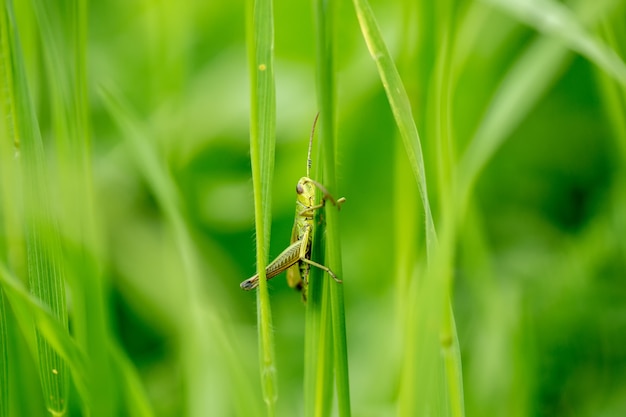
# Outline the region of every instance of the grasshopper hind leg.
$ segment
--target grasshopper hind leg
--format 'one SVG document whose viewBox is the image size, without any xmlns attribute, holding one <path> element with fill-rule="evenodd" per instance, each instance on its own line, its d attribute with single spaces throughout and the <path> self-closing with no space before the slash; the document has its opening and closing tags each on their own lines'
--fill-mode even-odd
<svg viewBox="0 0 626 417">
<path fill-rule="evenodd" d="M 338 278 L 330 268 L 309 259 L 304 258 L 300 260 L 309 264 L 316 267 L 326 272 L 338 283 L 342 283 L 342 280 Z"/>
</svg>

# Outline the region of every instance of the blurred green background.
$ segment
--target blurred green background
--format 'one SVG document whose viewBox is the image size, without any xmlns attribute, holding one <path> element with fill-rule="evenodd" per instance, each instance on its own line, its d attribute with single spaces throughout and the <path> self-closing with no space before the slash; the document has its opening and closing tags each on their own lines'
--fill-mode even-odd
<svg viewBox="0 0 626 417">
<path fill-rule="evenodd" d="M 239 282 L 255 273 L 255 237 L 249 147 L 249 90 L 246 47 L 246 2 L 185 2 L 119 1 L 89 2 L 86 40 L 94 214 L 98 239 L 95 257 L 103 281 L 104 325 L 135 368 L 155 416 L 263 415 L 256 339 L 256 297 L 239 289 Z M 511 131 L 479 176 L 456 239 L 453 303 L 463 362 L 465 413 L 469 416 L 626 416 L 626 88 L 587 59 L 566 49 L 543 90 L 537 81 L 522 92 L 537 97 L 509 110 Z M 336 24 L 338 194 L 348 200 L 340 212 L 352 408 L 355 416 L 394 415 L 406 354 L 398 302 L 408 290 L 398 278 L 395 206 L 410 200 L 419 208 L 416 190 L 397 189 L 399 165 L 407 162 L 397 153 L 398 130 L 350 2 L 338 2 Z M 274 6 L 277 102 L 275 175 L 273 184 L 270 256 L 276 256 L 290 241 L 297 181 L 304 174 L 308 136 L 316 111 L 312 4 L 277 0 Z M 459 160 L 518 58 L 535 43 L 549 38 L 489 2 L 449 3 L 451 38 L 465 60 L 453 90 L 448 121 Z M 425 156 L 435 223 L 439 220 L 435 115 L 439 54 L 443 41 L 438 6 L 400 1 L 371 3 L 409 93 Z M 279 390 L 278 415 L 301 415 L 305 306 L 281 275 L 270 282 Z M 51 173 L 62 171 L 49 101 L 51 81 L 45 51 L 50 34 L 42 33 L 30 1 L 14 2 L 27 75 Z M 9 416 L 46 415 L 35 359 L 24 353 L 26 343 L 14 325 L 8 326 Z M 569 5 L 576 21 L 583 22 L 592 37 L 623 58 L 626 43 L 626 5 L 624 1 L 578 2 Z M 51 176 L 52 199 L 58 207 L 72 205 L 72 194 L 61 194 L 62 175 Z M 123 101 L 128 126 L 116 119 L 105 100 L 109 90 Z M 83 415 L 74 383 L 69 398 L 69 415 Z M 424 222 L 421 209 L 405 222 L 419 236 Z M 71 288 L 67 289 L 70 330 L 76 313 Z M 423 264 L 423 243 L 415 242 L 415 270 Z M 119 399 L 115 415 L 139 415 Z M 115 372 L 101 383 L 114 386 L 121 379 Z M 155 189 L 155 175 L 174 192 Z M 172 226 L 171 210 L 179 213 L 181 224 Z M 163 205 L 162 195 L 171 196 L 173 209 Z M 532 66 L 537 73 L 547 64 L 537 59 Z M 591 9 L 594 19 L 576 20 Z M 5 152 L 2 164 L 14 156 Z"/>
</svg>

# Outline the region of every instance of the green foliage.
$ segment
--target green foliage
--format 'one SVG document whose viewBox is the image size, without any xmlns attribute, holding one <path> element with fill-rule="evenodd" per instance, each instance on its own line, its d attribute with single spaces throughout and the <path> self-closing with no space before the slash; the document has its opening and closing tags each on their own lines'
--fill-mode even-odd
<svg viewBox="0 0 626 417">
<path fill-rule="evenodd" d="M 254 199 L 255 229 L 257 238 L 256 263 L 259 276 L 259 286 L 257 292 L 259 357 L 262 392 L 269 416 L 275 416 L 278 396 L 277 371 L 270 301 L 265 270 L 269 248 L 271 221 L 271 195 L 274 166 L 276 110 L 274 63 L 274 24 L 272 0 L 248 0 L 249 16 L 247 22 L 247 33 L 248 61 L 250 80 L 251 115 L 250 120 L 250 150 Z"/>
<path fill-rule="evenodd" d="M 626 5 L 623 0 L 430 2 L 399 1 L 229 2 L 111 2 L 0 1 L 0 417 L 60 415 L 202 416 L 240 415 L 559 416 L 623 415 L 626 411 L 625 353 L 626 168 Z M 340 285 L 313 267 L 306 306 L 281 276 L 260 285 L 256 299 L 237 285 L 288 245 L 293 220 L 296 182 L 304 173 L 311 120 L 320 111 L 311 176 L 346 201 L 340 211 L 329 205 L 318 217 L 312 258 L 331 267 L 344 283 Z"/>
</svg>

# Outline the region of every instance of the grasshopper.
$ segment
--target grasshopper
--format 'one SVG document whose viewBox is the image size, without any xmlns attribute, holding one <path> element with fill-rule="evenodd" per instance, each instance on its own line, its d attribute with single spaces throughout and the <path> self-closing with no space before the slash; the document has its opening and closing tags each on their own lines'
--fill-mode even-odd
<svg viewBox="0 0 626 417">
<path fill-rule="evenodd" d="M 313 225 L 315 211 L 324 207 L 327 200 L 340 209 L 341 204 L 346 201 L 343 197 L 335 200 L 329 192 L 318 182 L 310 178 L 312 143 L 319 112 L 314 120 L 309 142 L 306 173 L 305 177 L 300 178 L 296 186 L 297 195 L 295 217 L 290 244 L 283 252 L 266 267 L 266 278 L 268 280 L 287 270 L 287 281 L 289 286 L 302 292 L 303 299 L 306 300 L 306 291 L 310 267 L 314 266 L 326 272 L 338 283 L 342 282 L 330 268 L 310 259 L 313 234 Z M 248 291 L 258 287 L 259 277 L 258 273 L 239 284 L 242 289 Z M 315 204 L 317 188 L 323 193 L 320 204 Z"/>
</svg>

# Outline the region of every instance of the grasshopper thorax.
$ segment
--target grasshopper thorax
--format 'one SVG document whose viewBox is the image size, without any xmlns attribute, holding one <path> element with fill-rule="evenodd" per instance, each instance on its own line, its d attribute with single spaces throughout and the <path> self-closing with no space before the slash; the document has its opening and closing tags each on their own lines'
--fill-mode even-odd
<svg viewBox="0 0 626 417">
<path fill-rule="evenodd" d="M 307 177 L 301 177 L 296 186 L 297 200 L 298 202 L 306 207 L 312 207 L 315 203 L 316 193 L 316 189 L 314 181 Z"/>
</svg>

